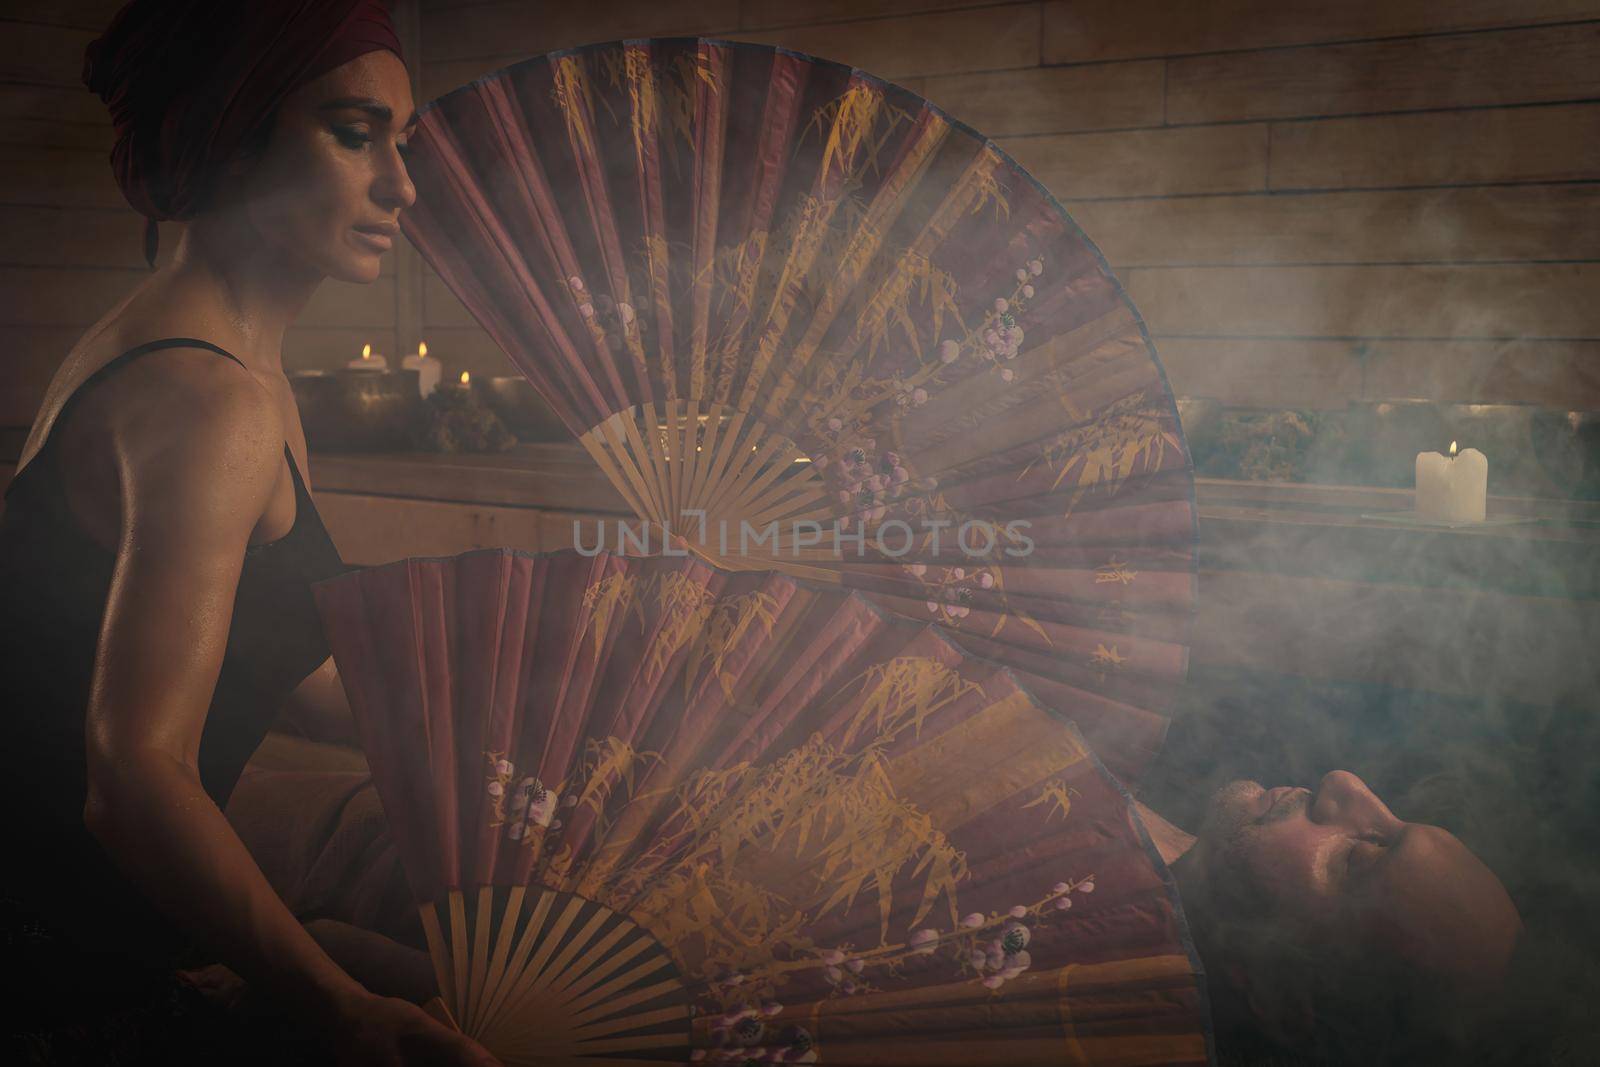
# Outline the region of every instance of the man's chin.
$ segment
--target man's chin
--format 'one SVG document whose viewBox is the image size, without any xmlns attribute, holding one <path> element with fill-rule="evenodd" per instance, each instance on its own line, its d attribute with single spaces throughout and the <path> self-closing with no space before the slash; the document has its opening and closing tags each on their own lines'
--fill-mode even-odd
<svg viewBox="0 0 1600 1067">
<path fill-rule="evenodd" d="M 1220 842 L 1226 839 L 1247 817 L 1251 801 L 1263 792 L 1263 786 L 1254 780 L 1238 779 L 1229 782 L 1215 790 L 1208 800 L 1204 817 L 1197 836 L 1204 841 L 1208 840 Z"/>
</svg>

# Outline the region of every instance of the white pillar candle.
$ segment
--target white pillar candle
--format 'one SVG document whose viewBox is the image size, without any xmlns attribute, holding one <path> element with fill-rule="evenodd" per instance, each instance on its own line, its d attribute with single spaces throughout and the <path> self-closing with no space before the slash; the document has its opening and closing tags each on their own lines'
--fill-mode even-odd
<svg viewBox="0 0 1600 1067">
<path fill-rule="evenodd" d="M 427 354 L 426 342 L 419 344 L 419 352 L 404 357 L 402 361 L 402 369 L 416 369 L 419 373 L 419 388 L 421 397 L 427 397 L 440 382 L 442 375 L 442 361 Z"/>
<path fill-rule="evenodd" d="M 371 352 L 371 344 L 366 344 L 363 348 L 361 357 L 347 362 L 346 369 L 362 371 L 378 372 L 387 370 L 387 361 L 385 357 Z"/>
<path fill-rule="evenodd" d="M 1483 522 L 1486 516 L 1487 461 L 1482 452 L 1469 448 L 1457 454 L 1456 443 L 1452 442 L 1449 456 L 1434 452 L 1418 454 L 1415 467 L 1416 489 L 1416 510 L 1418 517 L 1449 522 Z"/>
</svg>

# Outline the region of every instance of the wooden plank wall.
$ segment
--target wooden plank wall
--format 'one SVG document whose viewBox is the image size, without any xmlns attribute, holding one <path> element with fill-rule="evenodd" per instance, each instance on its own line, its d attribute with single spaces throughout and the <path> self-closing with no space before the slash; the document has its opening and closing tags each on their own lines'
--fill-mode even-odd
<svg viewBox="0 0 1600 1067">
<path fill-rule="evenodd" d="M 536 0 L 422 0 L 424 98 L 543 50 L 626 36 L 692 32 L 774 43 L 860 66 L 919 91 L 995 140 L 1050 187 L 1104 250 L 1146 318 L 1177 390 L 1241 404 L 1338 407 L 1356 396 L 1600 406 L 1600 0 L 1206 0 L 1060 0 L 1000 3 L 975 0 L 614 0 L 586 6 Z M 426 293 L 425 325 L 454 348 L 484 345 L 447 292 L 435 283 Z"/>
<path fill-rule="evenodd" d="M 615 0 L 583 6 L 538 0 L 402 0 L 420 6 L 413 63 L 420 101 L 530 54 L 596 39 L 692 32 L 782 44 L 858 65 L 912 87 L 993 138 L 1048 185 L 1105 251 L 1148 321 L 1176 389 L 1239 404 L 1337 406 L 1356 396 L 1600 405 L 1600 0 L 1369 0 L 1332 6 L 1303 0 L 1058 0 L 1000 3 L 969 0 Z M 140 219 L 124 204 L 105 164 L 111 136 L 105 108 L 79 84 L 82 49 L 118 7 L 116 0 L 7 0 L 0 9 L 0 232 L 10 237 L 0 249 L 0 341 L 10 356 L 0 384 L 0 426 L 27 424 L 66 345 L 141 278 Z M 454 373 L 510 374 L 509 363 L 436 277 L 403 248 L 373 287 L 327 282 L 285 346 L 291 368 L 337 364 L 369 339 L 391 354 L 423 337 Z M 165 224 L 162 245 L 170 253 L 179 227 Z"/>
<path fill-rule="evenodd" d="M 51 376 L 72 343 L 148 274 L 143 255 L 143 219 L 127 204 L 113 178 L 108 159 L 113 140 L 108 110 L 81 84 L 82 52 L 121 6 L 121 0 L 8 0 L 0 5 L 0 294 L 0 352 L 4 352 L 0 383 L 0 427 L 30 425 Z M 286 340 L 283 359 L 289 369 L 331 366 L 359 354 L 361 343 L 374 343 L 379 351 L 395 354 L 400 309 L 394 256 L 388 256 L 380 279 L 371 286 L 325 281 Z M 162 223 L 160 262 L 170 256 L 180 237 L 181 224 Z"/>
</svg>

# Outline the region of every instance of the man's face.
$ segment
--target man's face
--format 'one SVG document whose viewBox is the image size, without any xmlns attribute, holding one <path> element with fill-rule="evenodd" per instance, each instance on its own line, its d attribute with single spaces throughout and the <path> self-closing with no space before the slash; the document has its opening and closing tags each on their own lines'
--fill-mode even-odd
<svg viewBox="0 0 1600 1067">
<path fill-rule="evenodd" d="M 1498 878 L 1450 833 L 1436 826 L 1403 822 L 1355 774 L 1336 770 L 1324 777 L 1315 792 L 1294 786 L 1265 789 L 1254 781 L 1234 781 L 1211 798 L 1195 849 L 1200 876 L 1222 889 L 1222 899 L 1231 899 L 1312 939 L 1337 938 L 1345 945 L 1369 946 L 1435 974 L 1489 981 L 1504 968 L 1522 924 Z"/>
</svg>

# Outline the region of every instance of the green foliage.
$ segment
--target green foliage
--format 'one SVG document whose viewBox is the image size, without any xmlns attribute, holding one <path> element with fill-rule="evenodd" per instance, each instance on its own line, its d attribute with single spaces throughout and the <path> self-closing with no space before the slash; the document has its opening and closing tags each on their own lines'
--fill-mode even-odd
<svg viewBox="0 0 1600 1067">
<path fill-rule="evenodd" d="M 451 384 L 440 384 L 422 403 L 418 422 L 413 431 L 413 446 L 421 451 L 448 453 L 507 451 L 517 443 L 517 439 L 491 410 L 468 388 Z"/>
<path fill-rule="evenodd" d="M 1342 471 L 1340 460 L 1348 444 L 1342 423 L 1327 413 L 1301 410 L 1233 411 L 1223 413 L 1215 445 L 1196 458 L 1197 472 L 1203 475 L 1261 481 L 1351 481 L 1351 472 Z"/>
</svg>

